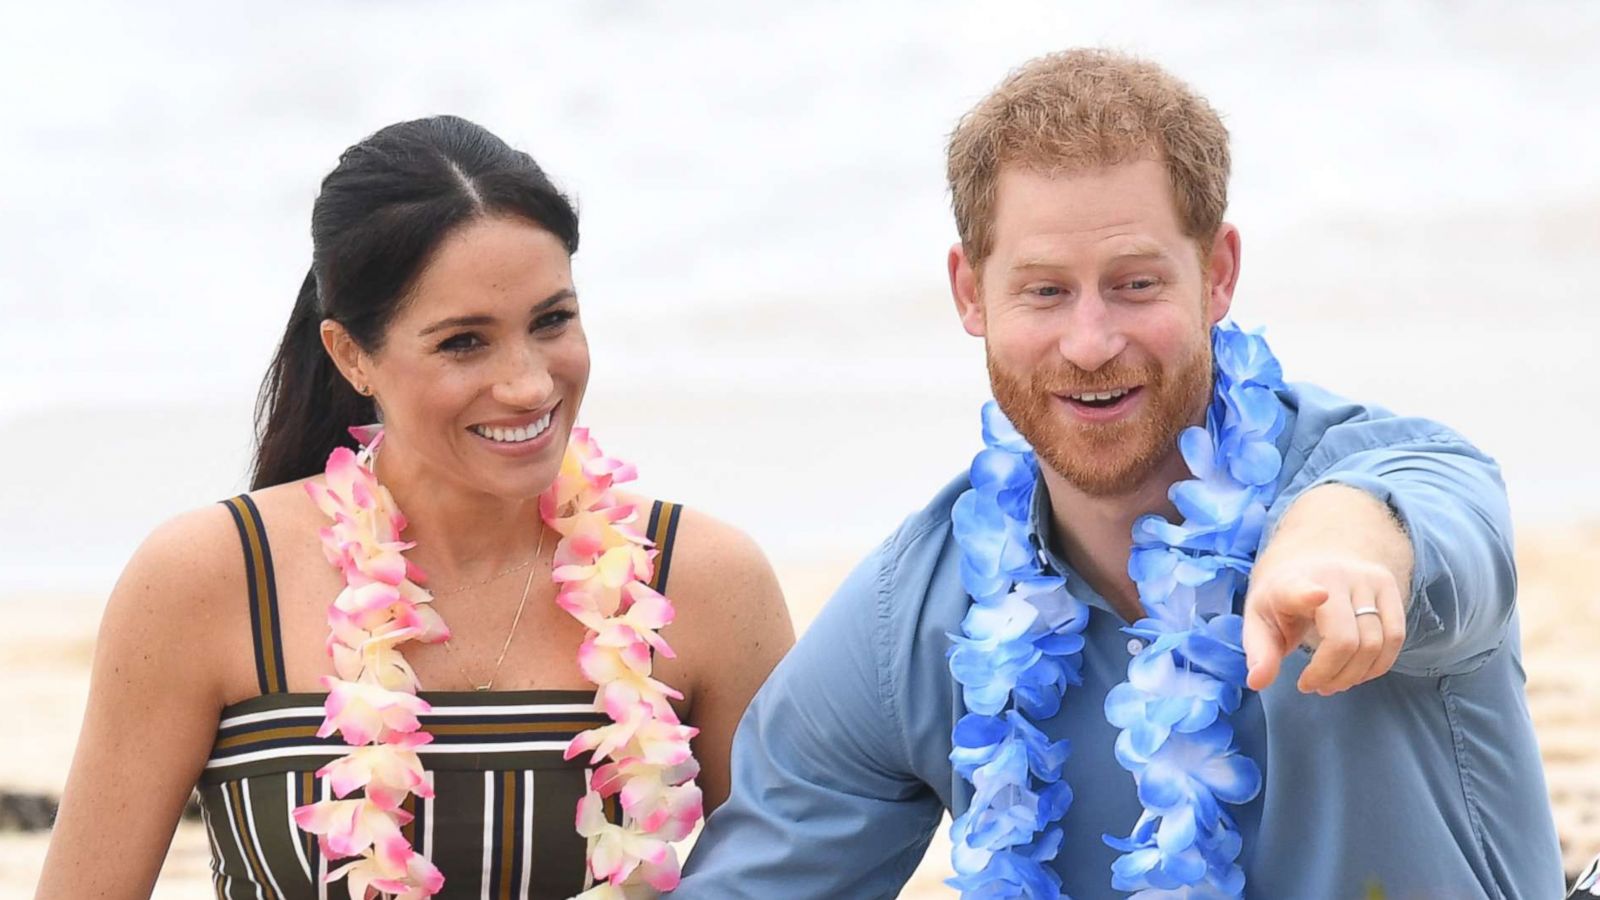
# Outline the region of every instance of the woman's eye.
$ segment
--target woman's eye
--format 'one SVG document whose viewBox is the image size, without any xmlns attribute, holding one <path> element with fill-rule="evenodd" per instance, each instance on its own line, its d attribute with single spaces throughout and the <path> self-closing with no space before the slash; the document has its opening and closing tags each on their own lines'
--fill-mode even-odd
<svg viewBox="0 0 1600 900">
<path fill-rule="evenodd" d="M 463 333 L 451 337 L 438 344 L 438 349 L 443 352 L 459 354 L 469 352 L 481 346 L 483 342 L 473 333 Z"/>
<path fill-rule="evenodd" d="M 553 331 L 576 317 L 576 313 L 570 310 L 556 310 L 539 315 L 535 320 L 533 327 L 535 331 Z"/>
</svg>

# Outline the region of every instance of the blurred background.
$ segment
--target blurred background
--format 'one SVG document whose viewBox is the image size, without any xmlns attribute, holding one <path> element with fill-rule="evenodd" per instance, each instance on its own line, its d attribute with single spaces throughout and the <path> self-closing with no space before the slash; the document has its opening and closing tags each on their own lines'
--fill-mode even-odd
<svg viewBox="0 0 1600 900">
<path fill-rule="evenodd" d="M 1245 260 L 1233 318 L 1266 329 L 1289 377 L 1454 426 L 1501 461 L 1518 525 L 1530 694 L 1571 865 L 1600 850 L 1600 678 L 1590 648 L 1600 636 L 1600 414 L 1600 156 L 1594 98 L 1600 89 L 1600 5 L 1579 2 L 1290 4 L 1143 2 L 622 3 L 289 2 L 232 10 L 201 3 L 68 2 L 11 4 L 0 41 L 0 336 L 0 672 L 8 698 L 0 787 L 12 799 L 59 793 L 81 714 L 96 618 L 121 566 L 155 523 L 244 487 L 255 392 L 310 260 L 309 211 L 320 181 L 345 147 L 390 122 L 447 111 L 474 119 L 535 156 L 580 205 L 584 241 L 574 264 L 595 366 L 584 417 L 609 451 L 640 463 L 642 490 L 706 509 L 753 534 L 775 562 L 802 628 L 849 566 L 970 459 L 986 389 L 981 345 L 959 330 L 945 285 L 943 254 L 954 238 L 943 177 L 943 141 L 957 117 L 1017 64 L 1042 51 L 1096 43 L 1149 56 L 1190 82 L 1223 113 L 1235 143 L 1230 219 L 1242 228 Z M 0 831 L 0 895 L 31 891 L 45 835 Z M 163 890 L 180 897 L 204 890 L 204 843 L 181 828 Z M 945 854 L 937 843 L 913 890 L 935 897 Z"/>
</svg>

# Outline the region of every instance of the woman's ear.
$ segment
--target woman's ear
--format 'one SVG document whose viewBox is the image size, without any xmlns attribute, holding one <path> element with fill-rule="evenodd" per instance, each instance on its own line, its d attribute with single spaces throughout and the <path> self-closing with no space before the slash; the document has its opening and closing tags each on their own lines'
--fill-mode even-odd
<svg viewBox="0 0 1600 900">
<path fill-rule="evenodd" d="M 373 392 L 368 370 L 370 365 L 366 354 L 343 326 L 332 319 L 323 319 L 319 329 L 324 348 L 342 375 L 356 391 L 364 396 L 371 396 Z"/>
</svg>

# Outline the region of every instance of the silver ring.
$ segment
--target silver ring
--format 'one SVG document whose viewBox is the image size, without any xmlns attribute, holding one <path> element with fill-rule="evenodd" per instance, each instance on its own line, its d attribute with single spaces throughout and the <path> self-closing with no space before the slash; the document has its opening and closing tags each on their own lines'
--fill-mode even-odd
<svg viewBox="0 0 1600 900">
<path fill-rule="evenodd" d="M 1379 615 L 1379 611 L 1377 607 L 1373 606 L 1365 606 L 1354 609 L 1354 616 L 1371 615 Z"/>
</svg>

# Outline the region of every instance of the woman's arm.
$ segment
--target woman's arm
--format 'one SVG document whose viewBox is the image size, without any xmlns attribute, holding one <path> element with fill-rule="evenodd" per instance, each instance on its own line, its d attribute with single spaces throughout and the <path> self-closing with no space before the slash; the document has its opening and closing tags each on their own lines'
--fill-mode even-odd
<svg viewBox="0 0 1600 900">
<path fill-rule="evenodd" d="M 730 788 L 730 755 L 734 732 L 752 697 L 795 640 L 790 617 L 773 570 L 755 542 L 735 528 L 686 507 L 682 513 L 666 593 L 678 610 L 678 619 L 662 632 L 683 665 L 685 683 L 673 685 L 686 692 L 691 702 L 689 723 L 700 730 L 691 745 L 702 768 L 699 778 L 707 816 L 727 798 Z"/>
<path fill-rule="evenodd" d="M 36 898 L 145 898 L 151 893 L 182 810 L 211 749 L 222 703 L 221 676 L 216 667 L 230 653 L 249 652 L 240 554 L 225 510 L 219 507 L 188 513 L 157 529 L 130 561 L 107 603 L 95 649 L 88 705 Z"/>
</svg>

